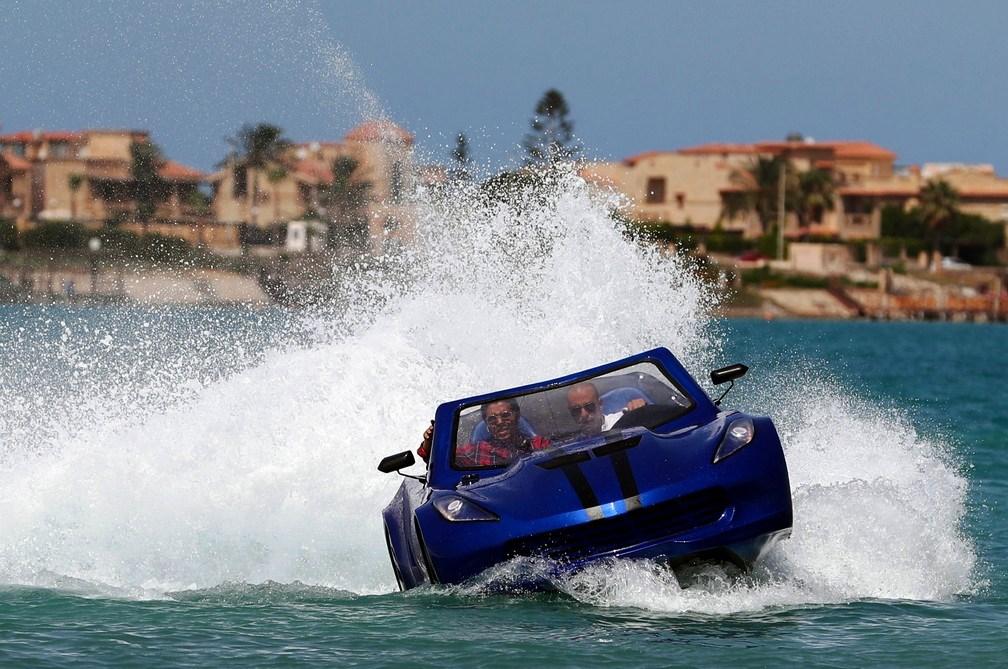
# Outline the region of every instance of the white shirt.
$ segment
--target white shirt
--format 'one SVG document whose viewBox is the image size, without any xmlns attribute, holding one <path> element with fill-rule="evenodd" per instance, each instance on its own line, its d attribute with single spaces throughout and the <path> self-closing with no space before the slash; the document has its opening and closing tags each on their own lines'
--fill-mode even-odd
<svg viewBox="0 0 1008 669">
<path fill-rule="evenodd" d="M 606 431 L 612 428 L 615 423 L 624 415 L 625 411 L 622 411 L 610 414 L 605 414 L 602 429 L 602 431 Z"/>
</svg>

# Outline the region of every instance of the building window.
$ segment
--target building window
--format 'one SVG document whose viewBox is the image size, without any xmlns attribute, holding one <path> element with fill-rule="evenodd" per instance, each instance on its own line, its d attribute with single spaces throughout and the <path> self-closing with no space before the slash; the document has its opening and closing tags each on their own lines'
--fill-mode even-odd
<svg viewBox="0 0 1008 669">
<path fill-rule="evenodd" d="M 21 156 L 25 156 L 25 150 L 26 152 L 25 144 L 21 142 L 15 142 L 10 144 L 6 145 L 6 147 L 9 151 L 15 155 Z"/>
<path fill-rule="evenodd" d="M 666 179 L 663 177 L 652 177 L 647 179 L 645 194 L 645 203 L 663 203 L 665 200 L 665 191 Z"/>
<path fill-rule="evenodd" d="M 854 196 L 845 196 L 843 199 L 843 205 L 845 213 L 850 214 L 871 214 L 874 207 L 873 201 L 869 198 Z"/>
<path fill-rule="evenodd" d="M 2 190 L 5 196 L 9 199 L 13 198 L 13 180 L 12 176 L 8 175 L 4 177 Z"/>
<path fill-rule="evenodd" d="M 50 142 L 50 156 L 57 159 L 69 157 L 69 143 L 62 141 Z"/>
<path fill-rule="evenodd" d="M 680 192 L 675 195 L 676 204 L 678 209 L 684 209 L 686 197 L 685 193 Z"/>
</svg>

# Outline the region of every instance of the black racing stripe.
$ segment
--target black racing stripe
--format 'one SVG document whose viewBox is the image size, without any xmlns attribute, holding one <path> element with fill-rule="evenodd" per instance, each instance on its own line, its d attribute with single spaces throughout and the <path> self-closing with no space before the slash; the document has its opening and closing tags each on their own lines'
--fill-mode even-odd
<svg viewBox="0 0 1008 669">
<path fill-rule="evenodd" d="M 621 451 L 625 451 L 638 445 L 641 439 L 640 435 L 628 439 L 611 442 L 592 449 L 594 454 L 600 457 L 612 454 Z"/>
<path fill-rule="evenodd" d="M 636 497 L 639 493 L 629 460 L 628 455 L 624 449 L 613 454 L 611 459 L 621 490 L 624 499 L 628 499 Z"/>
<path fill-rule="evenodd" d="M 598 500 L 587 479 L 578 465 L 575 463 L 563 467 L 562 469 L 584 508 L 587 509 L 599 506 Z"/>
<path fill-rule="evenodd" d="M 586 461 L 590 459 L 589 453 L 583 451 L 558 456 L 544 462 L 537 463 L 539 467 L 546 469 L 554 469 L 564 467 Z"/>
</svg>

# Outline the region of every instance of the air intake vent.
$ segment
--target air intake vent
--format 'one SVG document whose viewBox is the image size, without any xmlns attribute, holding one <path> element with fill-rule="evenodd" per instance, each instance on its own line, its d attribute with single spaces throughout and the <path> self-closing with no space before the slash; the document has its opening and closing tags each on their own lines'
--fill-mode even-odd
<svg viewBox="0 0 1008 669">
<path fill-rule="evenodd" d="M 508 553 L 513 556 L 540 556 L 559 561 L 575 561 L 674 536 L 716 522 L 727 509 L 728 501 L 720 489 L 712 489 L 625 513 L 619 516 L 604 518 L 561 530 L 536 535 L 512 541 Z"/>
</svg>

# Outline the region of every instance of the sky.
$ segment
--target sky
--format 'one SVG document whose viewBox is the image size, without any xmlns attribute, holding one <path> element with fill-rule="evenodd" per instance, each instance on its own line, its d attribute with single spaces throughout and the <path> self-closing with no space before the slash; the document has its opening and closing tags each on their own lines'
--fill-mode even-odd
<svg viewBox="0 0 1008 669">
<path fill-rule="evenodd" d="M 596 2 L 328 1 L 208 2 L 0 0 L 0 132 L 34 129 L 132 128 L 149 130 L 168 157 L 208 171 L 228 152 L 226 140 L 244 123 L 275 122 L 293 141 L 336 140 L 364 119 L 384 115 L 414 133 L 421 161 L 447 162 L 457 132 L 468 134 L 474 160 L 490 169 L 519 163 L 520 144 L 537 101 L 549 87 L 563 92 L 587 158 L 618 159 L 648 150 L 671 150 L 708 142 L 747 142 L 781 139 L 793 131 L 821 140 L 855 139 L 872 141 L 896 152 L 898 164 L 933 162 L 989 163 L 1008 176 L 1008 134 L 1002 129 L 1008 109 L 1008 38 L 1008 2 Z"/>
</svg>

